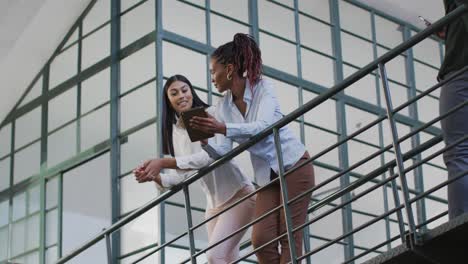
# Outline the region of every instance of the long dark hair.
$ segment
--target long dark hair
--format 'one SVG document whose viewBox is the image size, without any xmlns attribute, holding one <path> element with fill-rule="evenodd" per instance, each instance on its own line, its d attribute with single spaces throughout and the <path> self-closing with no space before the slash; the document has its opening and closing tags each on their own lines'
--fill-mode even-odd
<svg viewBox="0 0 468 264">
<path fill-rule="evenodd" d="M 176 116 L 177 114 L 172 107 L 167 94 L 168 90 L 172 83 L 176 81 L 180 81 L 186 83 L 189 87 L 192 93 L 193 101 L 192 108 L 201 106 L 208 107 L 209 105 L 202 101 L 198 96 L 189 80 L 185 76 L 176 74 L 170 77 L 166 82 L 163 89 L 164 97 L 163 103 L 162 122 L 162 130 L 161 130 L 163 149 L 163 154 L 174 156 L 173 138 L 172 134 L 173 130 L 173 126 L 176 122 Z"/>
<path fill-rule="evenodd" d="M 224 65 L 229 64 L 233 64 L 236 66 L 238 76 L 243 76 L 245 71 L 247 78 L 252 85 L 256 84 L 261 79 L 262 71 L 262 66 L 261 51 L 252 36 L 242 33 L 238 33 L 233 36 L 233 41 L 226 43 L 215 50 L 211 56 L 213 58 L 217 60 L 217 62 Z"/>
</svg>

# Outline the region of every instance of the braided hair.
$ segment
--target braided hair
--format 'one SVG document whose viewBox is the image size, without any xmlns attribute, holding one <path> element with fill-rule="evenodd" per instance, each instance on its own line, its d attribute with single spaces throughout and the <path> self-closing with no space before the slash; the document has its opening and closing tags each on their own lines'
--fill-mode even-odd
<svg viewBox="0 0 468 264">
<path fill-rule="evenodd" d="M 234 35 L 233 41 L 227 43 L 217 48 L 211 56 L 213 58 L 219 63 L 224 65 L 229 64 L 233 64 L 237 69 L 237 75 L 246 77 L 251 84 L 255 86 L 261 78 L 262 72 L 262 66 L 261 51 L 252 36 L 242 33 L 238 33 Z"/>
</svg>

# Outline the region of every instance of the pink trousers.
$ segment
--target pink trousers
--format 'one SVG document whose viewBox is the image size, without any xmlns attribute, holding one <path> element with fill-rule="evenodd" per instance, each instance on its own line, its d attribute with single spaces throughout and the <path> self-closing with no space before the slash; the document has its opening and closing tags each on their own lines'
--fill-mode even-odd
<svg viewBox="0 0 468 264">
<path fill-rule="evenodd" d="M 216 242 L 227 236 L 253 220 L 255 209 L 255 195 L 225 212 L 207 223 L 208 241 L 211 244 Z M 229 263 L 239 258 L 239 247 L 241 240 L 247 229 L 207 251 L 208 264 L 220 264 Z M 246 186 L 238 191 L 235 195 L 222 205 L 212 209 L 208 209 L 205 214 L 205 217 L 208 218 L 216 214 L 241 198 L 244 197 L 254 191 L 253 186 Z"/>
</svg>

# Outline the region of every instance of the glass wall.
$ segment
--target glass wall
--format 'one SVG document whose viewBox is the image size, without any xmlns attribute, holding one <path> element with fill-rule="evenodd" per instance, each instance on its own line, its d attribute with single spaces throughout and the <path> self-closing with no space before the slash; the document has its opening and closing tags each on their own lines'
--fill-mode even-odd
<svg viewBox="0 0 468 264">
<path fill-rule="evenodd" d="M 289 113 L 318 96 L 416 33 L 416 28 L 351 0 L 260 0 L 256 1 L 200 0 L 99 0 L 90 2 L 90 9 L 77 21 L 52 59 L 31 83 L 13 114 L 1 122 L 0 130 L 0 264 L 10 261 L 22 263 L 52 263 L 107 227 L 159 195 L 153 184 L 138 184 L 130 171 L 141 162 L 160 155 L 158 112 L 160 105 L 159 92 L 165 79 L 177 72 L 188 77 L 202 99 L 213 105 L 221 97 L 210 84 L 209 57 L 214 48 L 231 40 L 235 32 L 251 33 L 260 44 L 264 65 L 264 78 L 272 80 L 284 114 Z M 375 71 L 291 123 L 290 127 L 306 146 L 313 156 L 385 114 L 385 101 L 379 74 Z M 153 249 L 159 244 L 178 236 L 187 226 L 181 193 L 166 201 L 165 207 L 155 207 L 112 235 L 113 257 L 123 263 L 130 263 Z M 437 39 L 427 39 L 409 51 L 400 55 L 386 65 L 394 108 L 399 106 L 436 83 L 437 70 L 441 63 L 443 46 Z M 310 225 L 307 231 L 309 238 L 307 250 L 314 250 L 395 207 L 393 194 L 389 187 L 379 187 L 359 199 Z M 366 132 L 315 160 L 316 183 L 321 183 L 392 143 L 388 122 L 384 120 Z M 393 214 L 346 239 L 324 248 L 311 256 L 312 263 L 340 263 L 398 234 L 397 216 Z M 398 133 L 402 137 L 437 116 L 439 90 L 402 110 L 396 115 Z M 390 149 L 324 186 L 311 196 L 311 204 L 358 179 L 395 158 L 395 152 Z M 407 175 L 412 197 L 445 180 L 446 169 L 439 157 Z M 420 222 L 447 210 L 446 190 L 442 189 L 412 207 Z M 313 219 L 390 177 L 387 172 L 348 195 L 308 214 Z M 197 182 L 189 188 L 195 225 L 203 220 L 206 199 Z M 189 256 L 187 237 L 174 242 L 165 252 L 166 264 L 184 260 Z M 401 143 L 403 153 L 440 134 L 440 124 L 435 125 Z M 92 259 L 106 260 L 105 242 L 101 241 L 73 261 L 79 263 Z M 195 230 L 195 246 L 201 249 L 208 245 L 205 226 Z M 357 259 L 360 263 L 399 244 L 398 240 Z M 237 158 L 249 176 L 254 175 L 248 156 L 246 152 Z M 409 166 L 441 148 L 440 144 L 404 164 Z M 159 258 L 154 254 L 140 263 L 153 263 Z M 434 227 L 448 219 L 444 217 L 428 226 Z M 251 246 L 242 249 L 242 254 L 249 253 Z M 255 262 L 255 257 L 250 257 L 248 263 Z M 198 261 L 206 261 L 202 254 Z"/>
</svg>

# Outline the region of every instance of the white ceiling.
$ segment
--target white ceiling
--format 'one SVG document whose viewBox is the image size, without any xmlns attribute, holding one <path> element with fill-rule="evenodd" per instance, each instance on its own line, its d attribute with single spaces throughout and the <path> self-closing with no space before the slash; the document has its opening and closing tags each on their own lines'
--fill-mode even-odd
<svg viewBox="0 0 468 264">
<path fill-rule="evenodd" d="M 0 0 L 0 87 L 1 91 L 0 104 L 0 121 L 3 120 L 21 96 L 34 77 L 46 62 L 74 22 L 91 0 Z M 432 21 L 443 16 L 443 7 L 442 0 L 359 0 L 360 2 L 384 11 L 396 17 L 416 25 L 423 26 L 416 16 L 421 15 Z"/>
</svg>

